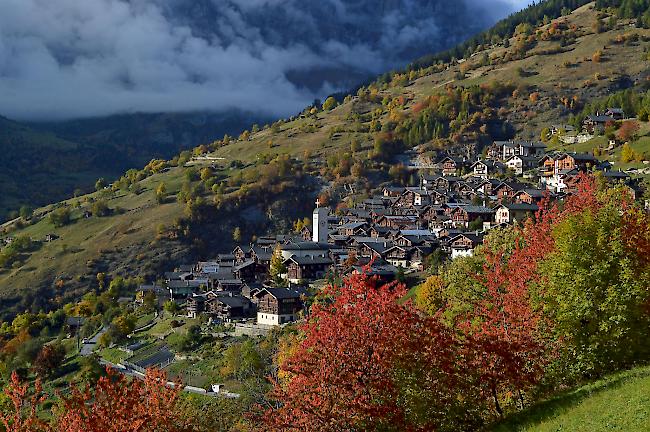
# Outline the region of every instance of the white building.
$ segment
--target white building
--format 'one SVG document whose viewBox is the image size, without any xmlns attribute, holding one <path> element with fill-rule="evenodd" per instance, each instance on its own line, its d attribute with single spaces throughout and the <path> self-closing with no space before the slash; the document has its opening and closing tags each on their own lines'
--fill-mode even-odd
<svg viewBox="0 0 650 432">
<path fill-rule="evenodd" d="M 329 208 L 325 207 L 317 207 L 313 213 L 313 221 L 312 225 L 313 229 L 313 242 L 318 243 L 327 243 L 328 239 L 328 222 Z"/>
</svg>

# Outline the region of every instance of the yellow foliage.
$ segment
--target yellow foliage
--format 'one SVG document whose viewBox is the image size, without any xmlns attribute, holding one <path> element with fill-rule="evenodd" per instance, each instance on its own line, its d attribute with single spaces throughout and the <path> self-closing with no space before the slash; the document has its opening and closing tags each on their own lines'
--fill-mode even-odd
<svg viewBox="0 0 650 432">
<path fill-rule="evenodd" d="M 598 50 L 592 56 L 592 61 L 595 63 L 597 63 L 601 62 L 602 58 L 602 51 Z"/>
<path fill-rule="evenodd" d="M 295 334 L 288 334 L 280 339 L 278 343 L 278 351 L 274 360 L 277 367 L 278 365 L 278 379 L 281 383 L 287 383 L 291 377 L 290 373 L 280 368 L 279 367 L 282 364 L 288 359 L 292 357 L 301 343 L 301 338 Z"/>
<path fill-rule="evenodd" d="M 418 286 L 416 290 L 416 304 L 418 308 L 427 313 L 432 314 L 436 313 L 442 305 L 442 292 L 444 284 L 443 279 L 437 275 L 432 275 L 425 280 L 425 282 Z"/>
</svg>

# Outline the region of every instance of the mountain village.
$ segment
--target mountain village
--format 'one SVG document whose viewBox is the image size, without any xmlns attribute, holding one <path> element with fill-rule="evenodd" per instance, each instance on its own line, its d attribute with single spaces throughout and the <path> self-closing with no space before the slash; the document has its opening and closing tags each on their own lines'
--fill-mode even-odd
<svg viewBox="0 0 650 432">
<path fill-rule="evenodd" d="M 435 169 L 419 170 L 420 185 L 416 187 L 385 186 L 374 195 L 353 207 L 333 210 L 316 202 L 311 225 L 302 227 L 299 232 L 257 238 L 254 243 L 236 246 L 233 251 L 222 251 L 213 260 L 184 265 L 162 275 L 157 283 L 141 285 L 136 293 L 139 301 L 148 295 L 155 295 L 160 306 L 172 300 L 190 317 L 206 316 L 212 323 L 232 323 L 243 333 L 260 334 L 272 327 L 297 321 L 305 314 L 309 299 L 325 281 L 333 282 L 350 273 L 367 273 L 384 282 L 403 280 L 408 274 L 422 272 L 435 260 L 442 261 L 472 254 L 489 230 L 513 224 L 520 224 L 537 212 L 542 200 L 561 200 L 575 189 L 580 173 L 600 172 L 606 181 L 626 183 L 634 195 L 637 186 L 623 170 L 614 170 L 609 162 L 601 162 L 591 154 L 559 151 L 547 152 L 545 143 L 513 140 L 493 142 L 484 159 L 469 160 L 455 155 L 446 156 L 437 161 Z M 592 116 L 585 121 L 585 133 L 593 132 L 606 124 L 623 118 L 622 109 L 609 109 L 606 115 Z"/>
</svg>

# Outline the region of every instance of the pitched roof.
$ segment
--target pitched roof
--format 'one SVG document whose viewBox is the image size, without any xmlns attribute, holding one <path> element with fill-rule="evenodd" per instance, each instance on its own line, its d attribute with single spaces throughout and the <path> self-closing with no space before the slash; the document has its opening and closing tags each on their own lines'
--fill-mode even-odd
<svg viewBox="0 0 650 432">
<path fill-rule="evenodd" d="M 349 222 L 336 227 L 340 230 L 341 229 L 353 229 L 353 230 L 366 225 L 366 222 Z"/>
<path fill-rule="evenodd" d="M 290 289 L 284 288 L 275 288 L 265 287 L 259 292 L 255 294 L 256 297 L 260 297 L 264 295 L 265 292 L 269 294 L 277 299 L 282 299 L 299 298 L 300 294 L 297 292 Z"/>
<path fill-rule="evenodd" d="M 388 249 L 392 246 L 392 242 L 378 241 L 377 240 L 379 239 L 375 239 L 375 241 L 360 242 L 359 244 L 364 245 L 371 249 L 372 250 L 380 254 L 382 254 Z"/>
<path fill-rule="evenodd" d="M 534 212 L 540 209 L 539 208 L 538 206 L 534 204 L 520 203 L 512 203 L 508 204 L 503 204 L 498 207 L 505 207 L 509 209 L 509 210 L 520 211 L 530 211 Z"/>
<path fill-rule="evenodd" d="M 327 257 L 300 257 L 293 255 L 293 256 L 284 261 L 292 261 L 299 265 L 324 265 L 322 264 L 328 265 L 334 263 L 331 259 Z"/>
<path fill-rule="evenodd" d="M 597 161 L 598 159 L 591 154 L 587 153 L 568 152 L 564 155 L 572 157 L 574 160 L 579 161 Z"/>
<path fill-rule="evenodd" d="M 613 120 L 615 119 L 610 116 L 602 115 L 588 115 L 587 119 L 595 123 L 605 123 L 609 121 L 615 121 Z"/>
<path fill-rule="evenodd" d="M 534 198 L 543 198 L 546 192 L 542 190 L 531 188 L 526 188 L 528 189 L 523 189 L 517 192 L 518 194 L 521 193 L 525 193 Z"/>
<path fill-rule="evenodd" d="M 611 171 L 605 171 L 603 174 L 604 177 L 613 178 L 629 178 L 630 176 L 626 172 L 622 171 L 613 171 L 609 170 Z"/>
<path fill-rule="evenodd" d="M 484 234 L 480 233 L 471 232 L 465 232 L 458 234 L 455 236 L 450 238 L 451 243 L 457 239 L 457 238 L 461 237 L 465 237 L 472 241 L 472 243 L 476 244 L 480 244 L 483 240 Z"/>
<path fill-rule="evenodd" d="M 482 206 L 468 205 L 461 208 L 468 213 L 480 213 L 487 214 L 495 212 L 493 211 L 495 210 Z"/>
<path fill-rule="evenodd" d="M 248 302 L 248 300 L 242 296 L 216 296 L 213 300 L 224 304 L 230 307 L 244 307 Z"/>
<path fill-rule="evenodd" d="M 281 246 L 281 250 L 285 251 L 304 250 L 326 250 L 330 247 L 327 243 L 309 242 L 294 242 L 283 246 Z"/>
<path fill-rule="evenodd" d="M 252 260 L 249 260 L 245 261 L 239 265 L 238 265 L 233 268 L 233 272 L 236 272 L 241 270 L 252 265 L 255 265 L 255 262 Z"/>
</svg>

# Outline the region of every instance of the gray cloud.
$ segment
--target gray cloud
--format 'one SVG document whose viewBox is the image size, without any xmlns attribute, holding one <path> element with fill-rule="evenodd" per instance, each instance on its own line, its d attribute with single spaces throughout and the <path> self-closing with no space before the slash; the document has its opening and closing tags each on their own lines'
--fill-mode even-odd
<svg viewBox="0 0 650 432">
<path fill-rule="evenodd" d="M 518 7 L 505 0 L 452 2 L 442 0 L 211 0 L 0 0 L 0 114 L 19 119 L 61 119 L 96 116 L 127 112 L 165 112 L 241 108 L 274 115 L 283 115 L 294 112 L 316 97 L 344 88 L 360 76 L 377 73 L 406 62 L 423 53 L 447 47 Z M 464 2 L 490 3 L 490 15 L 472 13 Z M 297 72 L 306 82 L 289 78 Z"/>
</svg>

